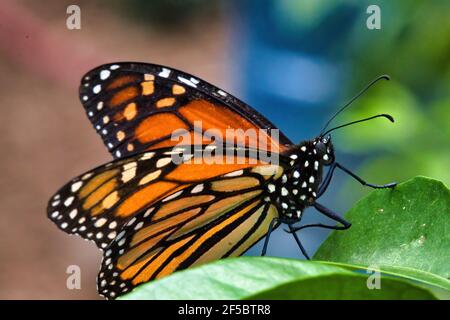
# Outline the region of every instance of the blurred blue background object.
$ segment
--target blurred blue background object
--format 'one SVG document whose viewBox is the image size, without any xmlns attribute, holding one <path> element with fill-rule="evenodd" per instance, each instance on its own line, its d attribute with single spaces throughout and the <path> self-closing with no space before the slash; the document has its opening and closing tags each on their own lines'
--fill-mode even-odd
<svg viewBox="0 0 450 320">
<path fill-rule="evenodd" d="M 317 136 L 326 122 L 347 97 L 342 93 L 349 76 L 350 68 L 344 52 L 347 35 L 357 17 L 358 6 L 342 2 L 318 1 L 267 1 L 248 0 L 246 1 L 233 1 L 229 11 L 232 18 L 231 49 L 233 57 L 233 80 L 236 78 L 238 96 L 257 109 L 275 124 L 295 143 Z M 268 253 L 298 258 L 302 256 L 291 235 L 284 233 L 279 229 L 272 235 Z M 303 229 L 300 237 L 309 254 L 313 254 L 329 231 L 317 229 Z M 321 201 L 334 210 L 344 209 L 346 205 L 337 201 L 335 192 L 328 192 Z M 303 223 L 309 223 L 327 220 L 311 207 L 306 212 Z M 261 250 L 261 242 L 247 253 L 251 255 L 258 255 Z M 341 155 L 339 161 L 351 166 L 352 158 Z M 330 189 L 337 188 L 342 182 L 337 174 Z"/>
</svg>

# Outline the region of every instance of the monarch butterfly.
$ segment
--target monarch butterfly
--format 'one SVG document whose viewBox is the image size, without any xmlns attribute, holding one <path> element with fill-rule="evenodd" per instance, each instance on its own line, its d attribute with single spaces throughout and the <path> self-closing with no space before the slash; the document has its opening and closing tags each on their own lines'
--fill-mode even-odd
<svg viewBox="0 0 450 320">
<path fill-rule="evenodd" d="M 94 127 L 115 159 L 75 178 L 59 190 L 48 202 L 47 216 L 62 230 L 92 241 L 104 252 L 102 264 L 97 281 L 99 293 L 108 298 L 114 298 L 131 290 L 139 284 L 168 275 L 175 271 L 221 258 L 240 255 L 266 235 L 262 255 L 266 253 L 270 232 L 281 224 L 286 224 L 305 257 L 309 258 L 295 232 L 310 227 L 320 227 L 334 229 L 347 229 L 351 224 L 316 201 L 326 191 L 335 169 L 339 168 L 364 185 L 376 188 L 390 188 L 396 184 L 377 185 L 369 184 L 336 161 L 330 134 L 335 129 L 382 116 L 393 121 L 391 116 L 382 114 L 348 123 L 326 131 L 331 121 L 355 99 L 383 76 L 375 80 L 335 114 L 315 139 L 294 144 L 282 133 L 275 139 L 273 124 L 252 108 L 226 92 L 189 74 L 159 65 L 139 63 L 113 63 L 98 67 L 87 73 L 82 79 L 79 92 L 80 99 Z M 264 129 L 262 135 L 271 142 L 266 151 L 279 157 L 279 162 L 275 164 L 257 158 L 252 151 L 253 137 L 242 137 L 238 131 L 232 137 L 233 143 L 217 140 L 211 145 L 211 137 L 206 134 L 210 128 L 222 133 L 231 128 Z M 311 206 L 341 225 L 310 224 L 296 227 L 305 209 Z M 173 133 L 180 129 L 197 143 L 187 143 L 185 150 L 179 147 Z M 222 160 L 231 158 L 232 162 L 208 164 L 206 160 L 218 154 L 219 146 L 228 152 L 219 156 Z M 192 163 L 194 152 L 199 152 L 205 161 L 201 163 Z M 171 159 L 174 154 L 182 155 L 177 164 Z M 203 126 L 200 130 L 194 126 L 194 121 L 201 121 Z M 323 179 L 323 167 L 330 168 Z"/>
</svg>

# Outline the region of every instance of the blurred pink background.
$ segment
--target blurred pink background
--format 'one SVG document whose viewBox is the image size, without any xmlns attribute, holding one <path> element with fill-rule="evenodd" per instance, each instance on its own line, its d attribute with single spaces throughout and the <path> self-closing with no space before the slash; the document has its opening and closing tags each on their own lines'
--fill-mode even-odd
<svg viewBox="0 0 450 320">
<path fill-rule="evenodd" d="M 109 8 L 109 2 L 97 1 L 93 3 L 86 1 L 76 2 L 81 8 L 81 30 L 67 30 L 66 25 L 66 8 L 72 1 L 18 1 L 2 0 L 0 4 L 0 98 L 1 117 L 0 136 L 0 166 L 2 173 L 0 180 L 0 299 L 97 299 L 95 281 L 101 257 L 95 246 L 76 237 L 70 237 L 57 229 L 46 217 L 46 205 L 49 197 L 61 186 L 71 178 L 102 163 L 109 161 L 111 157 L 91 126 L 78 99 L 78 83 L 85 72 L 100 64 L 120 60 L 150 62 L 167 65 L 187 71 L 227 89 L 231 86 L 227 81 L 227 26 L 217 14 L 188 20 L 184 25 L 166 32 L 147 24 L 144 25 Z M 73 264 L 81 267 L 81 290 L 67 290 L 66 285 L 66 268 Z"/>
</svg>

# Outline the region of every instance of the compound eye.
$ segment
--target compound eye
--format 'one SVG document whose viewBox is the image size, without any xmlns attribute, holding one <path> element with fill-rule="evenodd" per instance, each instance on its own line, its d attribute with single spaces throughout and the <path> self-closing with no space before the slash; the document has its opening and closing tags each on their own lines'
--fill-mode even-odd
<svg viewBox="0 0 450 320">
<path fill-rule="evenodd" d="M 321 141 L 322 143 L 326 145 L 329 144 L 329 143 L 331 139 L 331 135 L 327 135 L 327 136 L 322 138 Z"/>
<path fill-rule="evenodd" d="M 318 153 L 321 157 L 325 154 L 326 154 L 327 150 L 327 149 L 326 145 L 322 142 L 321 141 L 316 144 L 316 149 Z"/>
</svg>

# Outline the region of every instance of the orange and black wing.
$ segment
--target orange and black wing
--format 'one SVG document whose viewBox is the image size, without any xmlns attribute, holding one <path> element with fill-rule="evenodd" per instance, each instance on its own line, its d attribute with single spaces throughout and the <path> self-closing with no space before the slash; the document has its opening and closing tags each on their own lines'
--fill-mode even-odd
<svg viewBox="0 0 450 320">
<path fill-rule="evenodd" d="M 165 148 L 146 152 L 108 163 L 79 176 L 62 187 L 49 201 L 47 212 L 49 218 L 62 230 L 71 234 L 77 234 L 86 239 L 94 241 L 98 247 L 104 249 L 116 236 L 118 231 L 124 223 L 140 212 L 149 208 L 162 199 L 197 183 L 234 171 L 265 164 L 256 158 L 257 155 L 249 152 L 232 154 L 225 152 L 219 155 L 210 150 L 211 146 L 199 147 L 200 154 L 189 148 Z M 193 158 L 195 154 L 199 161 Z"/>
<path fill-rule="evenodd" d="M 158 65 L 139 63 L 112 63 L 95 68 L 84 76 L 80 88 L 80 97 L 89 118 L 110 152 L 117 158 L 158 148 L 173 146 L 179 143 L 177 136 L 182 132 L 189 132 L 192 144 L 206 144 L 211 142 L 211 130 L 218 131 L 225 137 L 227 129 L 240 129 L 235 132 L 228 131 L 228 144 L 264 149 L 281 153 L 293 144 L 279 131 L 279 137 L 272 137 L 270 130 L 276 128 L 271 122 L 249 106 L 226 92 L 206 82 L 186 73 Z M 249 129 L 255 130 L 264 129 L 267 133 L 259 133 L 258 138 L 241 133 Z M 267 147 L 259 143 L 263 137 Z"/>
<path fill-rule="evenodd" d="M 278 209 L 269 196 L 266 187 L 268 183 L 273 183 L 283 175 L 283 167 L 276 165 L 260 165 L 241 169 L 193 184 L 151 205 L 128 221 L 105 251 L 101 269 L 98 278 L 98 292 L 108 298 L 114 298 L 131 290 L 139 284 L 168 275 L 178 270 L 226 257 L 239 256 L 266 235 L 270 224 L 274 218 L 278 217 Z"/>
</svg>

